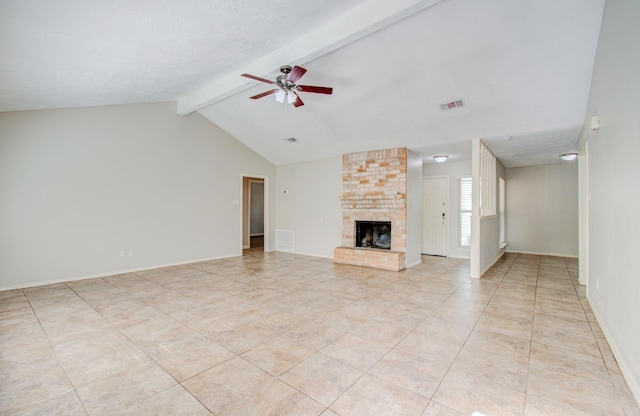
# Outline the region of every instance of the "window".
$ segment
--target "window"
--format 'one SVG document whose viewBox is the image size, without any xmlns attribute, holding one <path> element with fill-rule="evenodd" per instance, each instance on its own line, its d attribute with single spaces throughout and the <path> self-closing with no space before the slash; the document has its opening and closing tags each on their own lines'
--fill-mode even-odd
<svg viewBox="0 0 640 416">
<path fill-rule="evenodd" d="M 470 177 L 458 178 L 459 213 L 459 220 L 458 245 L 465 247 L 471 245 L 471 225 L 472 203 L 472 178 Z"/>
</svg>

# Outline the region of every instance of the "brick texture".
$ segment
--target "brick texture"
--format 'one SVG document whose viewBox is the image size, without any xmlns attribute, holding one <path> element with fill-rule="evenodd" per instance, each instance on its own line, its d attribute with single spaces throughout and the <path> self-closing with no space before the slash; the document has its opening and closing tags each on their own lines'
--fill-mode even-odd
<svg viewBox="0 0 640 416">
<path fill-rule="evenodd" d="M 394 271 L 404 270 L 406 267 L 406 258 L 404 252 L 396 252 L 392 251 L 349 247 L 336 247 L 334 250 L 334 261 L 335 263 L 369 267 L 385 270 Z"/>
<path fill-rule="evenodd" d="M 366 266 L 388 270 L 401 270 L 405 267 L 407 209 L 406 195 L 407 191 L 407 148 L 396 148 L 346 154 L 342 158 L 342 177 L 343 191 L 341 199 L 342 214 L 342 247 L 334 249 L 334 262 L 339 263 Z M 355 221 L 391 221 L 391 250 L 382 250 L 355 248 Z"/>
</svg>

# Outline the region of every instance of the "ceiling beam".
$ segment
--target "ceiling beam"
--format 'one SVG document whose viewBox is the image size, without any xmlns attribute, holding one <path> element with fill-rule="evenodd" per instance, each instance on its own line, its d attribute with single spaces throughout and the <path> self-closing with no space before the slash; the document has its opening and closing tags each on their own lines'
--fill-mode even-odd
<svg viewBox="0 0 640 416">
<path fill-rule="evenodd" d="M 420 11 L 439 3 L 444 0 L 369 0 L 350 10 L 331 21 L 288 44 L 256 60 L 232 73 L 217 80 L 197 91 L 179 98 L 177 106 L 177 112 L 182 115 L 198 110 L 239 92 L 251 87 L 254 83 L 241 77 L 241 73 L 250 73 L 264 76 L 278 69 L 281 65 L 293 63 L 301 65 L 337 49 Z"/>
</svg>

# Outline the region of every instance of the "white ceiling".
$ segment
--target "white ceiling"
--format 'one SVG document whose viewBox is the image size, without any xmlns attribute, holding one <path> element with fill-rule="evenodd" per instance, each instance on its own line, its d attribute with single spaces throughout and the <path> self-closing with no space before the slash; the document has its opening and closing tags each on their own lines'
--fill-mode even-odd
<svg viewBox="0 0 640 416">
<path fill-rule="evenodd" d="M 470 159 L 470 139 L 481 136 L 506 167 L 558 162 L 558 154 L 576 150 L 578 134 L 584 121 L 604 0 L 357 0 L 189 0 L 113 0 L 109 1 L 61 0 L 46 2 L 31 0 L 0 0 L 0 111 L 72 107 L 177 100 L 180 114 L 196 110 L 276 165 L 336 156 L 347 152 L 406 146 L 430 160 L 434 154 L 448 153 L 452 160 Z M 271 87 L 239 76 L 245 72 L 272 79 L 283 64 L 301 65 L 309 70 L 300 83 L 334 87 L 334 95 L 299 93 L 306 105 L 296 108 L 276 103 L 271 96 L 252 101 L 248 98 Z M 446 112 L 440 111 L 439 104 L 463 98 L 465 107 Z M 284 142 L 286 137 L 296 137 L 297 143 Z"/>
</svg>

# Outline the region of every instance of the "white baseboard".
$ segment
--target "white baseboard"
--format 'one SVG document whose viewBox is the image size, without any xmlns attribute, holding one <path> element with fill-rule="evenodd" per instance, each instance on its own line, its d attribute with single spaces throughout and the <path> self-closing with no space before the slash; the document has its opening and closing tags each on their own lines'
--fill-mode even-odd
<svg viewBox="0 0 640 416">
<path fill-rule="evenodd" d="M 567 254 L 551 253 L 541 252 L 519 251 L 521 250 L 507 250 L 505 251 L 509 253 L 526 254 L 534 255 L 547 256 L 559 257 L 574 258 L 578 258 L 578 256 L 577 255 Z"/>
<path fill-rule="evenodd" d="M 86 275 L 41 281 L 9 286 L 0 287 L 0 292 L 4 291 L 28 288 L 53 284 L 70 282 L 82 280 L 112 276 L 117 275 L 157 269 L 167 267 L 197 263 L 201 262 L 241 256 L 243 254 L 233 254 L 229 255 L 207 258 L 195 259 L 183 261 L 129 269 L 123 269 L 109 272 L 90 274 Z"/>
<path fill-rule="evenodd" d="M 316 254 L 299 252 L 295 251 L 275 250 L 274 251 L 284 252 L 282 253 L 284 253 L 300 255 L 319 258 L 329 259 L 333 260 L 333 256 L 328 256 Z"/>
<path fill-rule="evenodd" d="M 468 256 L 452 255 L 448 255 L 447 258 L 452 258 L 461 259 L 470 260 L 470 257 Z"/>
<path fill-rule="evenodd" d="M 587 299 L 597 321 L 608 343 L 623 376 L 631 392 L 640 407 L 640 380 L 636 380 L 626 364 L 625 360 L 615 342 L 608 329 L 605 325 L 600 313 L 595 306 L 587 292 Z"/>
<path fill-rule="evenodd" d="M 406 264 L 406 268 L 409 268 L 414 267 L 420 264 L 422 264 L 422 261 L 420 260 L 409 264 Z"/>
<path fill-rule="evenodd" d="M 505 251 L 503 251 L 480 273 L 480 278 L 492 267 L 496 264 L 505 253 Z"/>
</svg>

